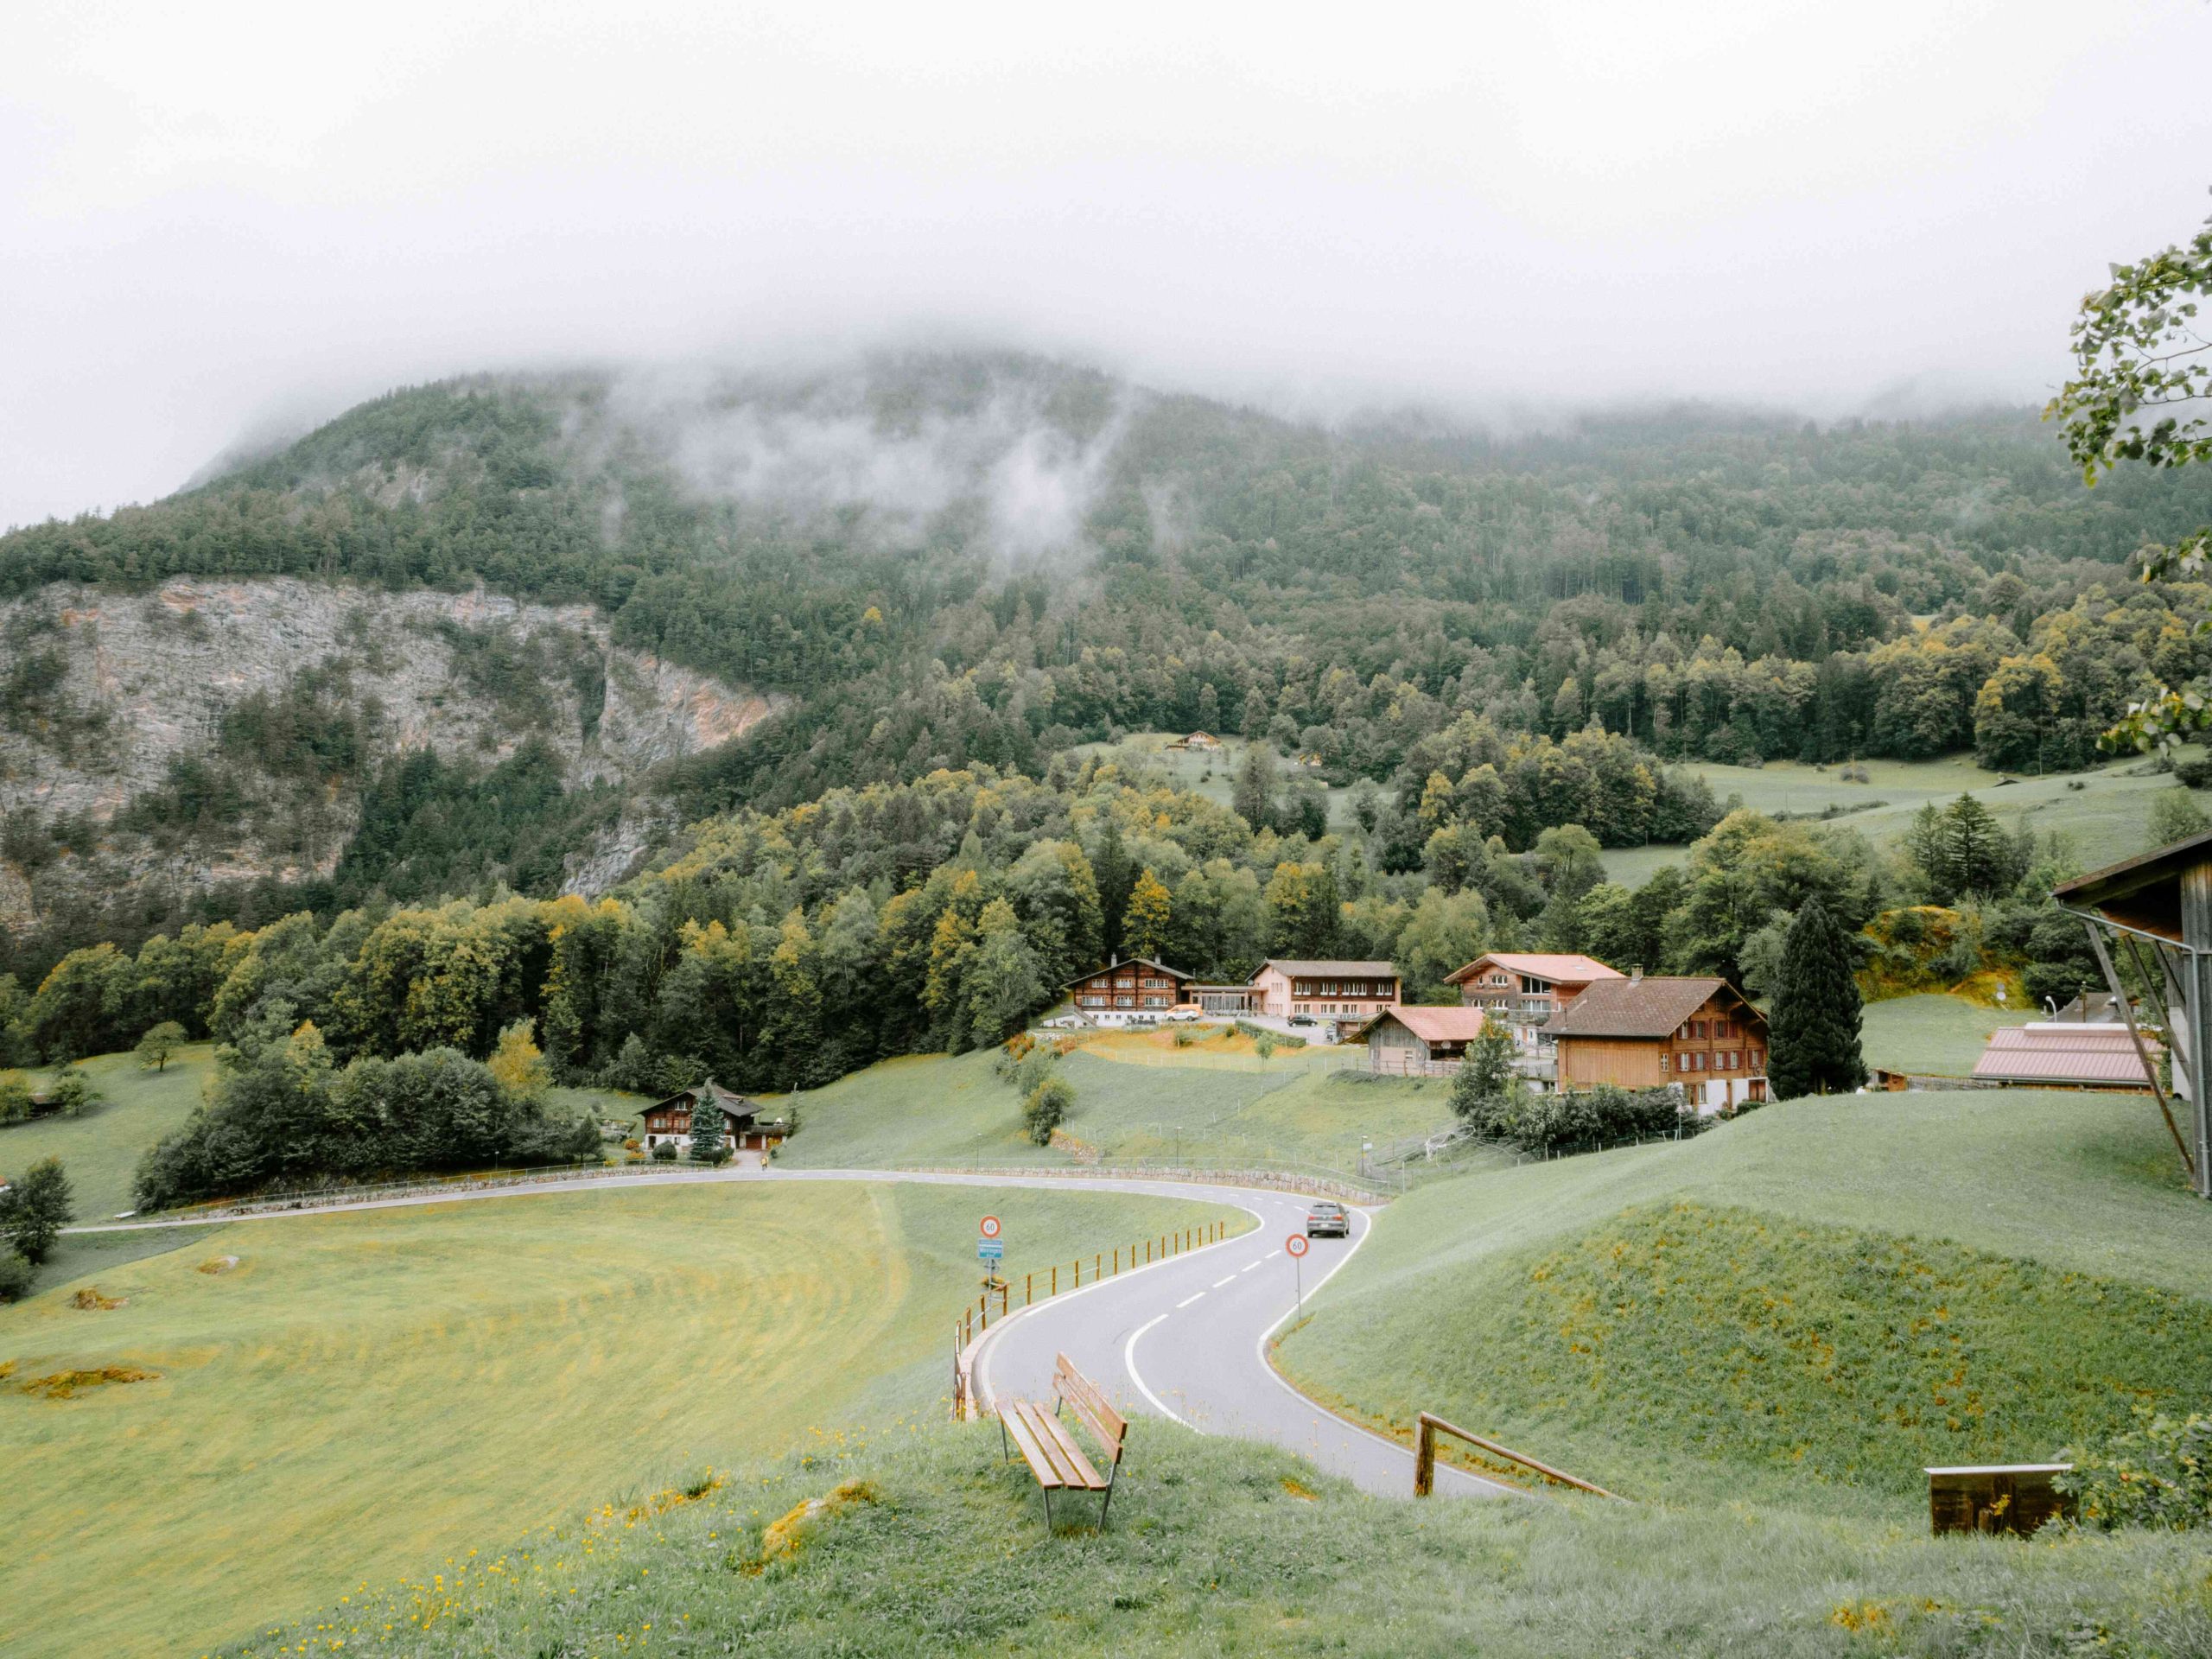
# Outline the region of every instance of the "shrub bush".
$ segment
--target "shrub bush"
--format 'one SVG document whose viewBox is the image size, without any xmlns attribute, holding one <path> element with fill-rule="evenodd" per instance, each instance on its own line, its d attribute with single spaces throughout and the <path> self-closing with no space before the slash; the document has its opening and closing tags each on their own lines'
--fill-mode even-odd
<svg viewBox="0 0 2212 1659">
<path fill-rule="evenodd" d="M 289 1038 L 225 1072 L 211 1101 L 178 1133 L 148 1151 L 136 1173 L 138 1207 L 152 1210 L 283 1184 L 372 1178 L 423 1172 L 589 1160 L 601 1157 L 599 1125 L 588 1116 L 554 1117 L 539 1099 L 518 1097 L 502 1087 L 489 1068 L 451 1049 L 356 1060 L 341 1071 L 334 1068 L 315 1026 L 304 1023 Z"/>
<path fill-rule="evenodd" d="M 672 1163 L 677 1160 L 677 1151 L 673 1141 L 662 1141 L 654 1144 L 651 1151 L 651 1156 L 653 1161 Z"/>
<path fill-rule="evenodd" d="M 1534 1153 L 1553 1153 L 1605 1145 L 1641 1135 L 1672 1134 L 1679 1128 L 1694 1130 L 1701 1121 L 1684 1109 L 1673 1090 L 1662 1088 L 1630 1091 L 1610 1084 L 1587 1090 L 1541 1094 L 1522 1090 L 1473 1102 L 1466 1120 L 1475 1134 Z"/>
<path fill-rule="evenodd" d="M 2061 1458 L 2075 1465 L 2072 1473 L 2060 1478 L 2060 1488 L 2077 1497 L 2081 1523 L 2107 1529 L 2133 1525 L 2181 1530 L 2212 1525 L 2212 1417 L 2194 1413 L 2178 1419 L 2159 1414 L 2149 1406 L 2134 1408 L 2138 1427 L 2086 1451 L 2067 1450 Z"/>
<path fill-rule="evenodd" d="M 33 1265 L 20 1254 L 11 1249 L 0 1249 L 0 1304 L 19 1301 L 29 1294 L 34 1275 Z"/>
<path fill-rule="evenodd" d="M 1024 1110 L 1025 1123 L 1031 1140 L 1039 1147 L 1050 1144 L 1053 1131 L 1063 1123 L 1076 1096 L 1073 1087 L 1063 1077 L 1055 1075 L 1046 1077 L 1028 1096 Z"/>
</svg>

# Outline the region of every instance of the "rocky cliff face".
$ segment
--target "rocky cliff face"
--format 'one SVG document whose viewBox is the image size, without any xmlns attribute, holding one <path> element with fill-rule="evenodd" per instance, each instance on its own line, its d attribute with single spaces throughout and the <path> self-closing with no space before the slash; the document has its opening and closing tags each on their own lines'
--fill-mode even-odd
<svg viewBox="0 0 2212 1659">
<path fill-rule="evenodd" d="M 359 819 L 361 785 L 381 760 L 411 750 L 486 767 L 536 742 L 556 755 L 566 784 L 633 786 L 653 765 L 742 737 L 780 703 L 611 643 L 604 620 L 592 607 L 536 606 L 483 591 L 399 593 L 281 578 L 232 582 L 180 578 L 137 595 L 57 584 L 0 607 L 0 925 L 29 922 L 36 885 L 162 880 L 190 888 L 264 876 L 289 880 L 331 870 Z M 621 878 L 660 813 L 642 799 L 630 804 L 621 830 L 578 851 L 571 876 L 594 887 Z M 205 791 L 198 767 L 221 776 L 226 810 L 181 812 L 180 790 Z"/>
</svg>

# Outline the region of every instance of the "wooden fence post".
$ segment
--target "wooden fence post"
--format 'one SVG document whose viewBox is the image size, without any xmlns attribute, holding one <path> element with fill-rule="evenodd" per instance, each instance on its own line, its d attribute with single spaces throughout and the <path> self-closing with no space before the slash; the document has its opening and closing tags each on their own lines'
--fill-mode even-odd
<svg viewBox="0 0 2212 1659">
<path fill-rule="evenodd" d="M 1433 1486 L 1435 1456 L 1434 1426 L 1425 1412 L 1421 1415 L 1417 1431 L 1414 1496 L 1422 1498 L 1432 1495 Z"/>
<path fill-rule="evenodd" d="M 1051 1268 L 1051 1283 L 1049 1295 L 1057 1296 L 1057 1284 L 1058 1272 L 1056 1264 Z"/>
<path fill-rule="evenodd" d="M 1025 1307 L 1030 1306 L 1033 1299 L 1033 1273 L 1025 1273 Z"/>
<path fill-rule="evenodd" d="M 1113 1257 L 1114 1264 L 1114 1272 L 1118 1275 L 1120 1252 L 1118 1247 L 1115 1248 Z"/>
</svg>

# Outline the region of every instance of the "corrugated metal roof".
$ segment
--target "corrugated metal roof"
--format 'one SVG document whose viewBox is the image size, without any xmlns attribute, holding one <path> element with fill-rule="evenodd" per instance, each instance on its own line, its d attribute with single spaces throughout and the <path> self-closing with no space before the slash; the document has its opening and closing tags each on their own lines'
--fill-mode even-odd
<svg viewBox="0 0 2212 1659">
<path fill-rule="evenodd" d="M 1994 1033 L 1971 1075 L 1980 1079 L 2075 1083 L 2109 1083 L 2146 1088 L 2151 1082 L 2126 1030 L 2121 1027 L 2041 1024 L 2033 1026 L 2000 1027 Z"/>
<path fill-rule="evenodd" d="M 1515 953 L 1492 952 L 1478 958 L 1446 977 L 1446 983 L 1460 983 L 1487 963 L 1513 972 L 1557 982 L 1584 982 L 1625 978 L 1618 970 L 1590 957 L 1571 953 Z"/>
</svg>

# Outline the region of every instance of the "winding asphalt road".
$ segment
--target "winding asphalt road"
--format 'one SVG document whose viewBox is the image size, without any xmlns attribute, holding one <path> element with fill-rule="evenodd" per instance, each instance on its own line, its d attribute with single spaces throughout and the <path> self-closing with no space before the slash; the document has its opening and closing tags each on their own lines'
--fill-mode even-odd
<svg viewBox="0 0 2212 1659">
<path fill-rule="evenodd" d="M 1410 1496 L 1414 1459 L 1406 1447 L 1338 1417 L 1300 1394 L 1267 1363 L 1266 1341 L 1296 1314 L 1300 1290 L 1311 1298 L 1366 1241 L 1374 1222 L 1355 1208 L 1350 1239 L 1318 1238 L 1295 1267 L 1285 1243 L 1304 1233 L 1306 1200 L 1268 1190 L 1122 1178 L 1050 1178 L 883 1171 L 768 1169 L 649 1172 L 580 1182 L 380 1199 L 237 1217 L 114 1223 L 68 1229 L 84 1233 L 280 1220 L 307 1215 L 707 1182 L 864 1181 L 1128 1193 L 1224 1204 L 1255 1217 L 1256 1230 L 1039 1302 L 992 1326 L 972 1355 L 974 1378 L 982 1403 L 1012 1396 L 1049 1398 L 1055 1356 L 1063 1351 L 1128 1414 L 1163 1415 L 1203 1433 L 1260 1440 L 1284 1446 L 1378 1496 Z M 1458 1496 L 1527 1495 L 1439 1463 L 1436 1491 Z M 1017 1281 L 1024 1269 L 1013 1239 L 1006 1267 Z"/>
</svg>

